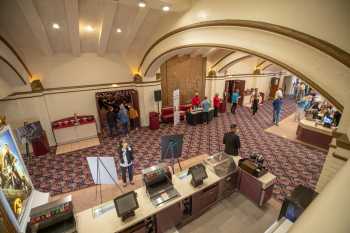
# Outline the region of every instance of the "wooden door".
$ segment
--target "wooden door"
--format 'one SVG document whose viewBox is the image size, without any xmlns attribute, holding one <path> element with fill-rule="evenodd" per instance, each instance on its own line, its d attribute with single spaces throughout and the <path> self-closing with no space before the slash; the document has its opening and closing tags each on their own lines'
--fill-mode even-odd
<svg viewBox="0 0 350 233">
<path fill-rule="evenodd" d="M 269 99 L 274 99 L 279 86 L 280 78 L 272 77 L 274 78 L 271 78 L 270 88 Z"/>
</svg>

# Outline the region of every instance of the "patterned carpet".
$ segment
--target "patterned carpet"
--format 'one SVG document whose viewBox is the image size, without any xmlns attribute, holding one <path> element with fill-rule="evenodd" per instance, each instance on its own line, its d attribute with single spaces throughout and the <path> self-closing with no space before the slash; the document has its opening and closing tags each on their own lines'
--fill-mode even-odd
<svg viewBox="0 0 350 233">
<path fill-rule="evenodd" d="M 228 131 L 231 124 L 236 123 L 239 127 L 242 147 L 241 156 L 245 157 L 254 152 L 260 153 L 264 156 L 270 171 L 278 177 L 274 192 L 275 199 L 281 200 L 300 183 L 312 188 L 316 186 L 325 158 L 326 154 L 321 151 L 287 139 L 266 132 L 263 130 L 272 126 L 272 109 L 271 102 L 266 102 L 259 110 L 256 116 L 252 117 L 249 109 L 245 107 L 238 108 L 236 115 L 229 113 L 222 114 L 208 124 L 190 126 L 183 122 L 175 128 L 171 125 L 162 125 L 161 129 L 153 131 L 147 128 L 142 128 L 130 133 L 129 140 L 133 145 L 136 159 L 135 164 L 135 172 L 139 174 L 142 169 L 158 163 L 160 156 L 160 136 L 169 134 L 184 133 L 183 160 L 204 153 L 213 153 L 223 150 L 222 139 L 224 133 Z M 117 165 L 119 160 L 116 154 L 116 146 L 119 138 L 101 138 L 101 145 L 61 155 L 54 155 L 54 150 L 50 155 L 34 157 L 26 164 L 36 189 L 55 195 L 80 189 L 94 185 L 90 174 L 86 157 L 95 156 L 99 153 L 103 156 L 114 156 Z M 295 109 L 295 103 L 291 100 L 284 100 L 282 119 L 293 113 Z"/>
</svg>

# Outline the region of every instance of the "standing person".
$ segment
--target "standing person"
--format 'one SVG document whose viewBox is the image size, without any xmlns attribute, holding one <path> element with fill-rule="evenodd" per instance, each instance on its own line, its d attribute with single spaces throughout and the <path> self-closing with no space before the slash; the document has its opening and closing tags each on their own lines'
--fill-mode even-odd
<svg viewBox="0 0 350 233">
<path fill-rule="evenodd" d="M 217 117 L 218 116 L 218 112 L 220 107 L 220 98 L 218 93 L 216 93 L 213 99 L 214 111 L 214 117 Z"/>
<path fill-rule="evenodd" d="M 283 93 L 282 88 L 278 88 L 277 92 L 276 90 L 276 94 L 275 98 L 283 98 Z"/>
<path fill-rule="evenodd" d="M 133 163 L 134 159 L 133 155 L 133 151 L 131 147 L 128 143 L 125 138 L 120 141 L 118 150 L 119 156 L 120 166 L 122 177 L 123 183 L 123 187 L 127 187 L 126 173 L 128 173 L 128 176 L 130 184 L 132 185 L 134 184 L 133 179 Z"/>
<path fill-rule="evenodd" d="M 196 92 L 194 97 L 193 97 L 191 102 L 193 107 L 196 108 L 200 106 L 201 100 L 199 96 L 199 94 L 200 93 Z"/>
<path fill-rule="evenodd" d="M 230 155 L 237 156 L 239 155 L 239 151 L 241 146 L 240 142 L 240 138 L 237 134 L 238 131 L 237 126 L 236 124 L 232 124 L 230 127 L 231 131 L 227 133 L 224 134 L 223 142 L 225 145 L 224 153 L 225 151 L 225 153 Z"/>
<path fill-rule="evenodd" d="M 207 122 L 205 123 L 209 124 L 209 111 L 211 104 L 207 97 L 205 96 L 203 101 L 201 102 L 201 106 L 203 109 L 203 118 L 204 116 L 203 122 Z"/>
<path fill-rule="evenodd" d="M 253 117 L 257 112 L 258 111 L 259 99 L 260 96 L 258 92 L 258 91 L 257 87 L 253 93 L 251 102 L 252 104 L 251 106 L 252 112 Z"/>
<path fill-rule="evenodd" d="M 307 102 L 307 97 L 303 97 L 303 98 L 297 101 L 297 108 L 295 116 L 295 121 L 299 122 L 304 116 L 304 113 Z"/>
<path fill-rule="evenodd" d="M 110 138 L 111 137 L 114 136 L 114 131 L 118 129 L 116 129 L 116 124 L 115 113 L 113 107 L 108 107 L 108 111 L 106 115 L 107 120 L 107 124 Z"/>
<path fill-rule="evenodd" d="M 239 91 L 237 88 L 232 94 L 231 96 L 231 100 L 232 104 L 231 111 L 232 114 L 235 114 L 236 112 L 237 107 L 240 96 Z"/>
<path fill-rule="evenodd" d="M 122 127 L 122 133 L 125 135 L 129 134 L 128 133 L 128 129 L 129 121 L 128 114 L 124 112 L 126 111 L 119 110 L 117 114 L 117 118 L 120 122 Z"/>
<path fill-rule="evenodd" d="M 280 116 L 283 102 L 282 99 L 283 98 L 277 98 L 273 101 L 272 105 L 273 103 L 273 122 L 277 127 L 278 125 L 280 120 Z"/>
</svg>

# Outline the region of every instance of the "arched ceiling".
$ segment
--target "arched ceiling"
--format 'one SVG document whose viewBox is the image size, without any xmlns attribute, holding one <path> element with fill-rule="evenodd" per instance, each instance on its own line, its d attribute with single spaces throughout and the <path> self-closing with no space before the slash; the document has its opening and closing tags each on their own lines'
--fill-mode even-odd
<svg viewBox="0 0 350 233">
<path fill-rule="evenodd" d="M 252 54 L 275 63 L 308 82 L 339 108 L 342 109 L 342 105 L 348 97 L 347 94 L 340 94 L 338 85 L 341 85 L 340 89 L 344 88 L 344 93 L 346 92 L 347 78 L 350 73 L 350 69 L 343 64 L 332 57 L 323 55 L 320 51 L 305 43 L 295 43 L 295 39 L 268 32 L 258 29 L 249 29 L 232 26 L 233 27 L 226 26 L 220 27 L 216 26 L 214 27 L 205 27 L 193 28 L 183 31 L 171 34 L 154 44 L 145 57 L 144 61 L 140 67 L 141 72 L 146 74 L 149 69 L 167 53 L 183 47 L 197 46 L 218 47 L 240 51 Z M 328 81 L 331 75 L 336 79 L 337 85 Z"/>
</svg>

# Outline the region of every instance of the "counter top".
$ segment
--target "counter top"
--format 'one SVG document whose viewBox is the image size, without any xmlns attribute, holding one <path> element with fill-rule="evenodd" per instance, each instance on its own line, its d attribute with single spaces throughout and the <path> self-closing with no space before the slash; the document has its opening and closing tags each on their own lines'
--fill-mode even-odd
<svg viewBox="0 0 350 233">
<path fill-rule="evenodd" d="M 93 209 L 91 208 L 76 214 L 76 219 L 77 229 L 79 233 L 88 233 L 92 232 L 109 233 L 119 232 L 126 229 L 131 226 L 132 226 L 170 206 L 208 187 L 217 183 L 226 177 L 219 177 L 209 169 L 206 169 L 208 176 L 208 178 L 203 181 L 203 185 L 196 188 L 190 184 L 191 176 L 187 176 L 187 169 L 173 176 L 172 181 L 175 189 L 179 192 L 180 196 L 158 206 L 154 206 L 147 195 L 145 186 L 142 187 L 135 190 L 140 208 L 135 211 L 135 216 L 128 219 L 124 222 L 117 215 L 114 205 L 113 200 L 103 203 L 102 206 L 107 206 L 105 205 L 114 206 L 110 210 L 97 217 L 93 217 Z M 272 185 L 276 177 L 272 173 L 268 173 L 258 179 L 263 183 L 263 188 Z M 237 165 L 240 157 L 235 155 L 234 160 Z"/>
<path fill-rule="evenodd" d="M 92 232 L 109 233 L 119 232 L 141 221 L 146 218 L 151 216 L 172 205 L 204 189 L 209 186 L 218 182 L 222 179 L 208 169 L 207 170 L 208 178 L 203 181 L 203 185 L 199 187 L 195 188 L 190 184 L 191 176 L 186 176 L 182 179 L 178 177 L 179 174 L 174 175 L 172 179 L 175 189 L 179 192 L 180 196 L 169 201 L 159 206 L 154 206 L 147 195 L 145 186 L 142 187 L 135 190 L 140 208 L 135 211 L 135 216 L 128 219 L 124 222 L 118 217 L 114 207 L 102 215 L 94 218 L 93 213 L 93 209 L 89 209 L 76 214 L 77 229 L 79 233 L 88 233 Z M 113 200 L 102 204 L 103 205 L 114 205 Z"/>
<path fill-rule="evenodd" d="M 316 126 L 315 121 L 305 120 L 307 119 L 303 119 L 299 122 L 299 126 L 306 129 L 316 132 L 317 132 L 330 136 L 332 136 L 335 129 L 333 128 L 329 128 L 325 127 L 322 125 L 317 125 Z"/>
</svg>

